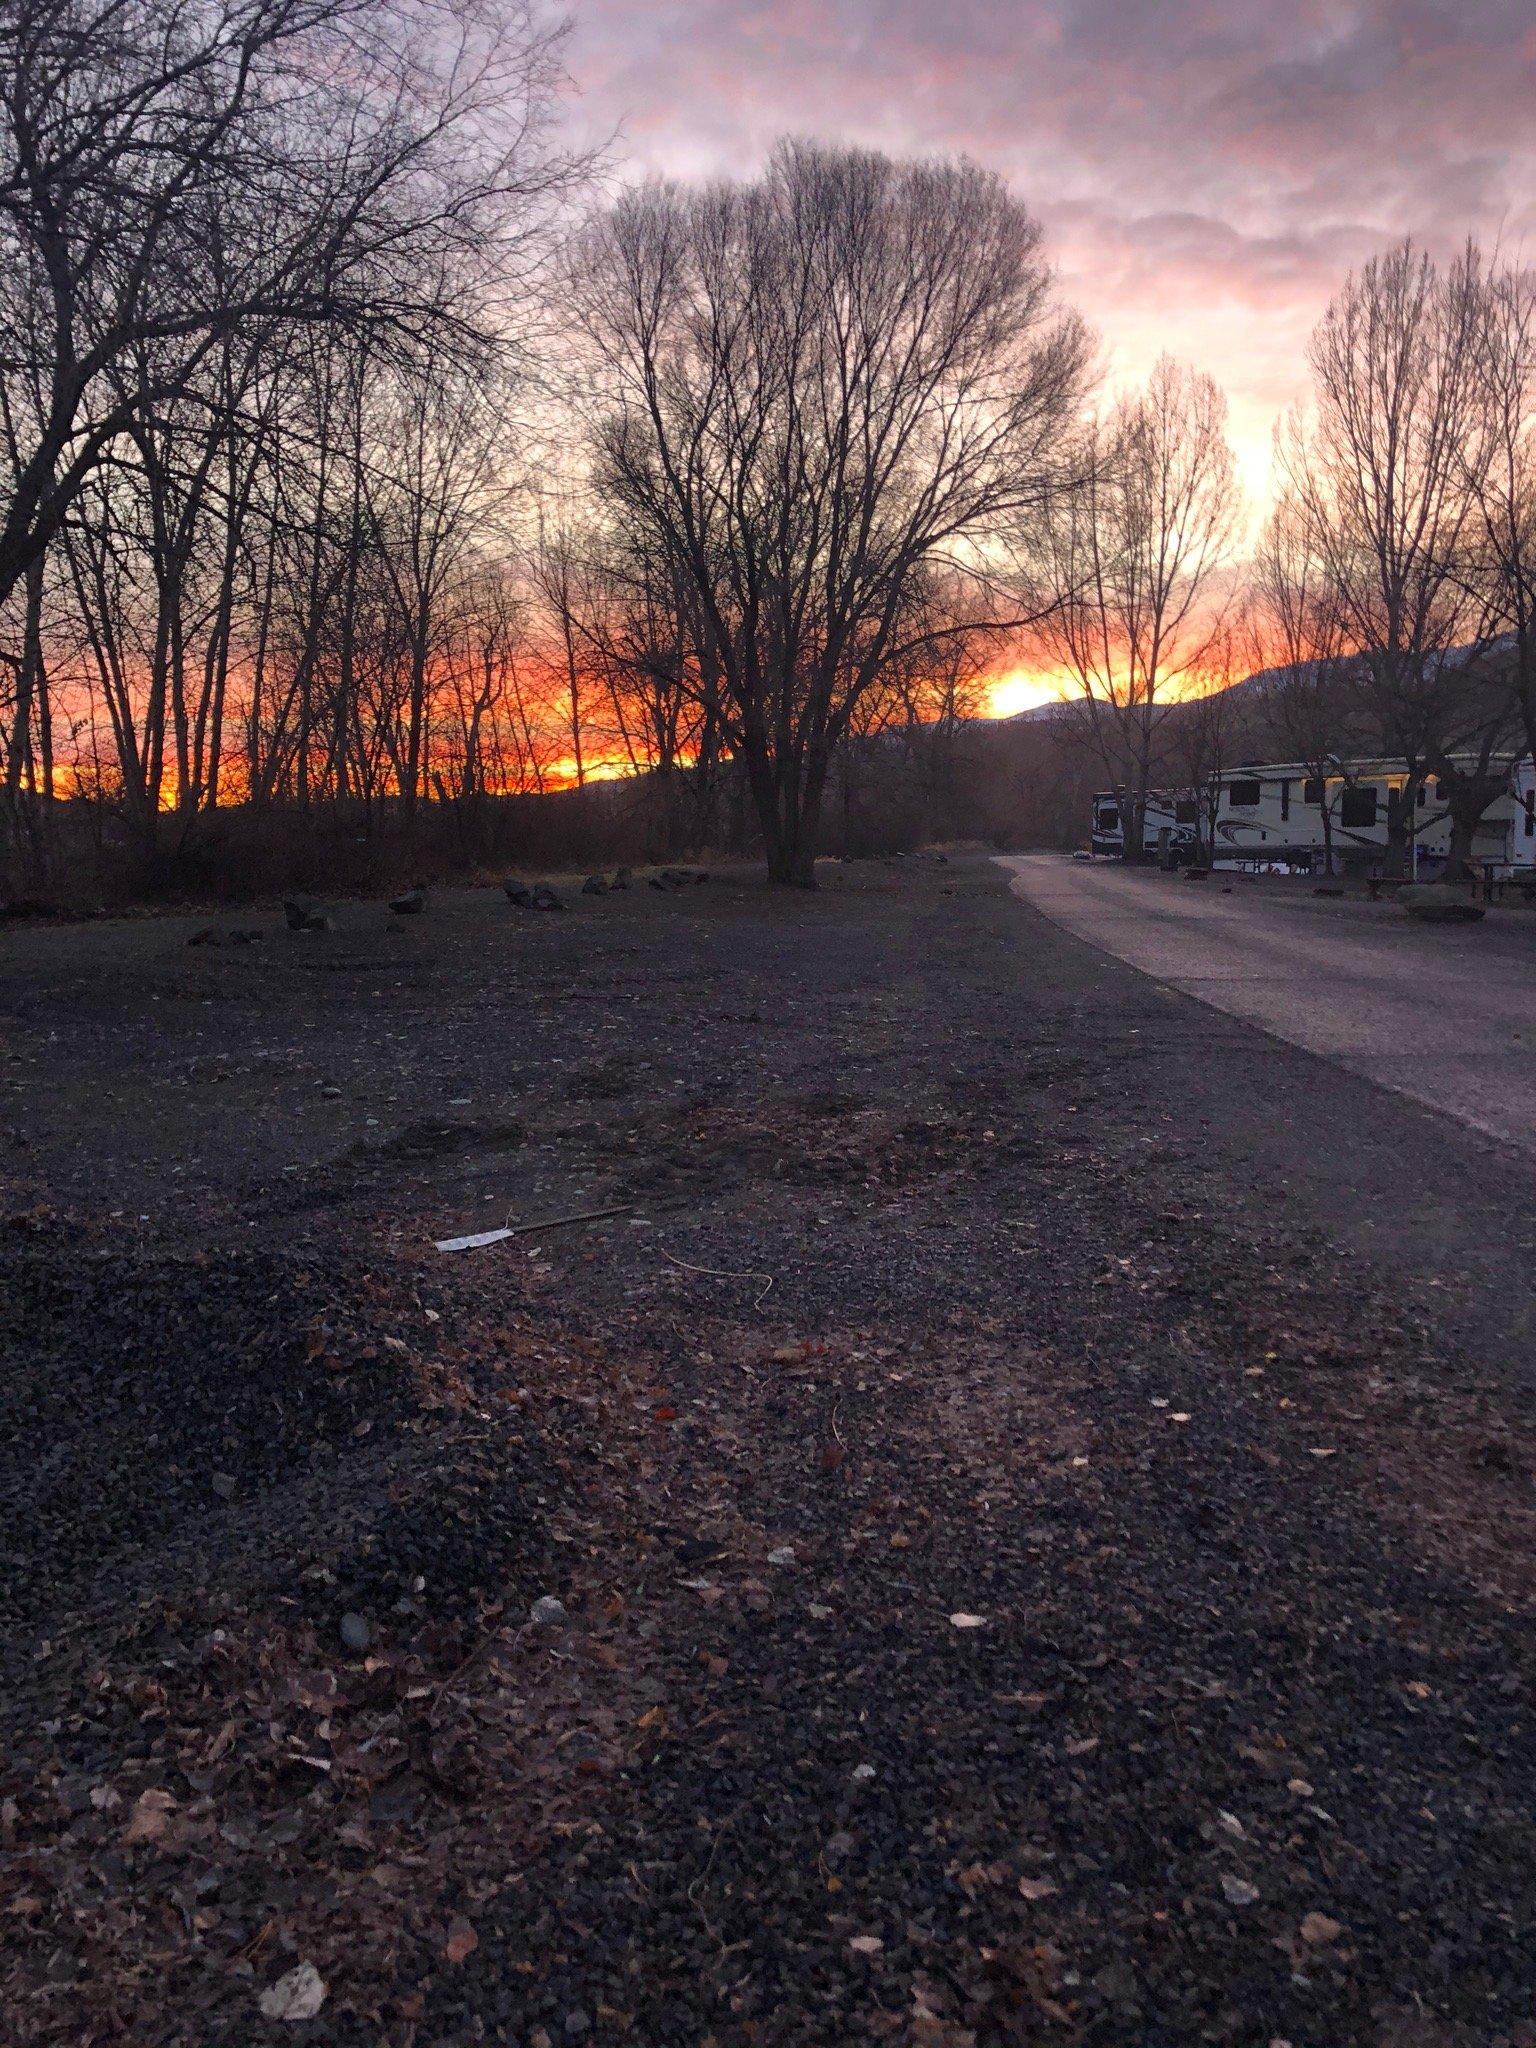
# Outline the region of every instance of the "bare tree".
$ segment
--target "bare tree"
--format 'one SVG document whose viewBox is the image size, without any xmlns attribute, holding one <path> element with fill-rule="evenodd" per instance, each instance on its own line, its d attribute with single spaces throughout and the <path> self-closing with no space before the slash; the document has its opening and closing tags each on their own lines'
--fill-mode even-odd
<svg viewBox="0 0 1536 2048">
<path fill-rule="evenodd" d="M 1084 464 L 1088 485 L 1060 494 L 1044 527 L 1049 540 L 1047 603 L 1039 633 L 1042 650 L 1073 678 L 1082 729 L 1120 792 L 1126 859 L 1142 858 L 1147 795 L 1164 748 L 1166 720 L 1181 695 L 1205 675 L 1223 635 L 1232 595 L 1227 573 L 1242 508 L 1234 461 L 1226 435 L 1226 402 L 1213 380 L 1163 357 L 1144 391 L 1126 397 L 1088 430 Z"/>
<path fill-rule="evenodd" d="M 183 390 L 222 338 L 257 320 L 358 321 L 415 341 L 428 325 L 441 341 L 467 338 L 463 312 L 435 287 L 463 253 L 483 254 L 509 193 L 550 172 L 519 150 L 542 117 L 556 49 L 526 13 L 418 12 L 346 0 L 13 0 L 0 14 L 0 370 L 5 378 L 13 471 L 0 511 L 0 603 L 51 539 L 89 472 L 145 408 Z M 112 374 L 133 356 L 153 367 L 148 377 Z"/>
<path fill-rule="evenodd" d="M 1527 749 L 1536 755 L 1536 270 L 1511 266 L 1480 279 L 1480 310 L 1476 339 L 1476 431 L 1466 473 L 1472 502 L 1470 545 L 1473 578 L 1492 632 L 1508 639 L 1503 654 Z"/>
<path fill-rule="evenodd" d="M 1326 875 L 1334 872 L 1332 789 L 1342 788 L 1351 779 L 1348 762 L 1361 722 L 1349 673 L 1338 595 L 1304 505 L 1292 493 L 1283 493 L 1263 527 L 1251 563 L 1242 631 L 1250 666 L 1262 679 L 1262 706 L 1267 727 L 1283 756 L 1298 763 L 1317 791 Z"/>
<path fill-rule="evenodd" d="M 597 482 L 617 518 L 663 554 L 687 588 L 701 643 L 694 681 L 712 692 L 711 711 L 750 785 L 773 880 L 810 887 L 828 766 L 862 698 L 907 651 L 911 578 L 934 564 L 978 575 L 985 546 L 1039 505 L 1060 464 L 1087 357 L 1081 325 L 1055 313 L 1037 224 L 996 179 L 965 163 L 897 164 L 875 154 L 784 143 L 757 183 L 687 192 L 659 185 L 625 197 L 584 239 L 574 302 L 591 349 L 596 400 L 589 417 Z"/>
<path fill-rule="evenodd" d="M 1451 782 L 1459 772 L 1453 754 L 1466 739 L 1466 665 L 1447 656 L 1480 628 L 1483 612 L 1467 572 L 1474 492 L 1468 472 L 1478 402 L 1478 265 L 1471 253 L 1446 274 L 1406 244 L 1354 274 L 1330 305 L 1309 346 L 1316 409 L 1308 431 L 1294 435 L 1288 449 L 1289 479 L 1321 552 L 1359 700 L 1383 751 L 1405 762 L 1405 780 L 1390 791 L 1387 822 L 1388 871 L 1405 873 L 1425 776 L 1435 767 Z"/>
</svg>

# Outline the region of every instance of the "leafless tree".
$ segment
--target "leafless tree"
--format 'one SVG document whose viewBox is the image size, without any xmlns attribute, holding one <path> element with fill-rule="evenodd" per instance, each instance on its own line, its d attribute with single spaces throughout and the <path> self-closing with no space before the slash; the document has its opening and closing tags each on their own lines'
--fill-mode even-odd
<svg viewBox="0 0 1536 2048">
<path fill-rule="evenodd" d="M 1455 756 L 1466 740 L 1467 664 L 1449 656 L 1480 630 L 1483 613 L 1467 571 L 1475 492 L 1467 467 L 1476 441 L 1479 317 L 1478 265 L 1470 254 L 1446 273 L 1407 244 L 1369 263 L 1336 296 L 1311 340 L 1314 416 L 1286 450 L 1289 481 L 1320 550 L 1359 700 L 1384 753 L 1403 760 L 1407 775 L 1389 794 L 1386 847 L 1389 872 L 1405 872 L 1425 777 L 1435 768 L 1452 785 L 1460 772 Z"/>
<path fill-rule="evenodd" d="M 1466 479 L 1472 500 L 1470 547 L 1474 585 L 1487 613 L 1490 631 L 1508 641 L 1500 653 L 1518 709 L 1526 749 L 1536 754 L 1536 271 L 1518 265 L 1478 275 L 1480 301 L 1476 340 L 1476 421 Z"/>
<path fill-rule="evenodd" d="M 1325 874 L 1334 873 L 1334 794 L 1350 781 L 1349 761 L 1362 725 L 1349 670 L 1338 594 L 1304 505 L 1292 493 L 1283 493 L 1263 527 L 1251 561 L 1242 635 L 1250 668 L 1262 679 L 1262 713 L 1274 745 L 1285 758 L 1297 762 L 1318 793 Z"/>
<path fill-rule="evenodd" d="M 1120 793 L 1126 858 L 1142 858 L 1147 795 L 1164 751 L 1166 722 L 1179 697 L 1204 676 L 1224 633 L 1231 602 L 1230 559 L 1242 508 L 1234 461 L 1226 436 L 1226 402 L 1212 379 L 1163 357 L 1144 389 L 1123 399 L 1088 429 L 1083 469 L 1088 483 L 1059 494 L 1045 527 L 1049 542 L 1047 599 L 1039 635 L 1042 651 L 1072 677 L 1081 728 L 1102 759 L 1106 775 Z"/>
<path fill-rule="evenodd" d="M 685 585 L 701 639 L 694 681 L 713 693 L 711 712 L 750 785 L 773 880 L 810 886 L 828 767 L 863 697 L 907 653 L 911 579 L 936 564 L 979 576 L 986 547 L 1036 509 L 1058 471 L 1084 372 L 1087 346 L 1079 323 L 1056 313 L 1038 225 L 996 179 L 965 163 L 897 164 L 875 154 L 784 143 L 756 183 L 691 190 L 656 185 L 624 197 L 584 238 L 573 298 L 591 354 L 595 401 L 588 416 L 596 481 L 615 517 L 662 554 Z"/>
</svg>

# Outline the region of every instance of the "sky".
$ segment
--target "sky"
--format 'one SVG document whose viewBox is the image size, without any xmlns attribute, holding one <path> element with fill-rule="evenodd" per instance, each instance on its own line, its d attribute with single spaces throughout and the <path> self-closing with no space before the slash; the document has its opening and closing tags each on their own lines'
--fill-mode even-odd
<svg viewBox="0 0 1536 2048">
<path fill-rule="evenodd" d="M 852 141 L 898 153 L 965 153 L 1001 173 L 1043 222 L 1063 291 L 1100 333 L 1107 383 L 1134 382 L 1164 349 L 1213 374 L 1229 396 L 1232 440 L 1254 504 L 1264 502 L 1274 419 L 1305 387 L 1306 336 L 1350 268 L 1405 234 L 1443 254 L 1469 235 L 1536 258 L 1536 0 L 1005 0 L 577 0 L 571 60 L 581 124 L 593 138 L 611 136 L 617 175 L 750 176 L 782 133 Z M 1020 704 L 1034 692 L 1020 676 L 1013 693 Z"/>
</svg>

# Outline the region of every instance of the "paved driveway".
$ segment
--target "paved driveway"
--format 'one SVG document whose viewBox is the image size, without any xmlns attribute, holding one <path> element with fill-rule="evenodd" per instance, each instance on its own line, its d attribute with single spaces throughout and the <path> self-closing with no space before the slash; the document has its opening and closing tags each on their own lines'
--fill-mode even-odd
<svg viewBox="0 0 1536 2048">
<path fill-rule="evenodd" d="M 1061 927 L 1160 982 L 1441 1111 L 1536 1158 L 1536 914 L 1497 911 L 1481 924 L 1457 927 L 1418 925 L 1394 906 L 1316 898 L 1307 884 L 1237 875 L 1194 884 L 1161 873 L 1046 854 L 1005 858 L 1015 892 Z"/>
</svg>

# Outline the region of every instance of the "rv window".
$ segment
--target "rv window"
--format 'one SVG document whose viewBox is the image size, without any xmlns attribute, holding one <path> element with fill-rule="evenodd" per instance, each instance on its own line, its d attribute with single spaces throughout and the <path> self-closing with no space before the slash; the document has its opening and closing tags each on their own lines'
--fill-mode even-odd
<svg viewBox="0 0 1536 2048">
<path fill-rule="evenodd" d="M 1282 821 L 1288 820 L 1290 813 L 1291 787 L 1290 779 L 1282 780 L 1280 787 L 1281 795 L 1281 817 Z"/>
<path fill-rule="evenodd" d="M 1536 836 L 1536 792 L 1526 792 L 1523 798 L 1524 818 L 1524 836 L 1529 837 Z"/>
<path fill-rule="evenodd" d="M 1096 815 L 1096 827 L 1102 832 L 1111 832 L 1118 828 L 1120 822 L 1118 810 L 1113 807 L 1100 807 Z"/>
<path fill-rule="evenodd" d="M 1320 807 L 1323 803 L 1324 785 L 1321 778 L 1309 778 L 1303 782 L 1303 802 L 1307 805 Z"/>
<path fill-rule="evenodd" d="M 1174 812 L 1175 822 L 1180 825 L 1192 825 L 1198 822 L 1198 805 L 1193 799 L 1178 799 L 1175 803 Z"/>
<path fill-rule="evenodd" d="M 1343 827 L 1357 829 L 1374 827 L 1377 820 L 1378 793 L 1374 787 L 1345 788 L 1342 794 L 1340 817 Z"/>
<path fill-rule="evenodd" d="M 1417 790 L 1416 801 L 1417 807 L 1422 808 L 1426 806 L 1427 798 L 1427 786 L 1421 783 Z"/>
<path fill-rule="evenodd" d="M 1233 780 L 1228 786 L 1228 806 L 1233 809 L 1258 807 L 1261 800 L 1261 785 L 1258 778 Z"/>
</svg>

